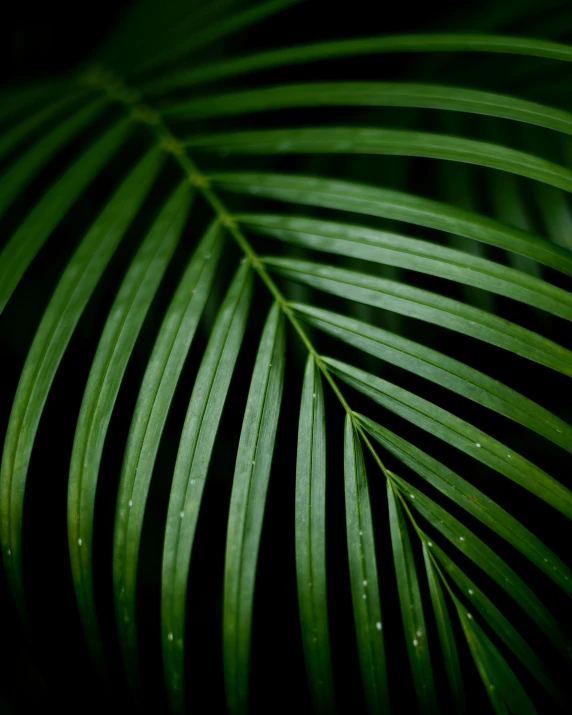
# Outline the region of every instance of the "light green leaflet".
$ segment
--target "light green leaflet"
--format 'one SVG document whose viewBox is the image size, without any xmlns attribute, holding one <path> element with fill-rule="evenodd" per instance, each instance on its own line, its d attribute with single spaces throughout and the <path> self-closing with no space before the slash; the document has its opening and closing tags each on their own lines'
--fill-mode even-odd
<svg viewBox="0 0 572 715">
<path fill-rule="evenodd" d="M 297 582 L 302 638 L 308 681 L 315 713 L 323 715 L 335 713 L 335 699 L 329 640 L 326 577 L 326 428 L 323 390 L 319 370 L 313 357 L 309 356 L 306 365 L 303 386 L 299 421 L 297 450 L 295 528 Z"/>
<path fill-rule="evenodd" d="M 340 314 L 306 305 L 291 302 L 290 306 L 304 320 L 313 326 L 349 344 L 358 349 L 425 378 L 495 411 L 535 431 L 572 453 L 572 427 L 548 411 L 503 384 L 464 364 L 436 351 L 392 333 Z"/>
<path fill-rule="evenodd" d="M 515 675 L 508 665 L 506 661 L 474 620 L 471 615 L 463 610 L 461 605 L 457 603 L 458 612 L 467 642 L 496 714 L 504 715 L 509 712 L 521 715 L 537 715 L 537 711 L 522 686 L 521 682 Z"/>
<path fill-rule="evenodd" d="M 572 570 L 567 566 L 533 534 L 503 509 L 485 495 L 447 467 L 400 437 L 364 416 L 356 414 L 356 417 L 363 426 L 381 445 L 432 485 L 520 551 L 568 594 L 572 596 Z"/>
<path fill-rule="evenodd" d="M 198 119 L 296 107 L 333 106 L 368 106 L 372 107 L 389 106 L 453 110 L 494 116 L 533 124 L 572 135 L 572 113 L 515 97 L 463 88 L 425 84 L 371 82 L 330 82 L 276 86 L 216 95 L 180 101 L 162 110 L 166 115 L 186 119 Z"/>
<path fill-rule="evenodd" d="M 108 104 L 103 100 L 99 99 L 83 107 L 57 125 L 35 143 L 23 154 L 17 156 L 0 177 L 0 216 L 2 216 L 11 203 L 26 187 L 29 183 L 54 155 L 81 131 L 91 124 L 101 114 Z"/>
<path fill-rule="evenodd" d="M 290 279 L 348 299 L 422 320 L 480 339 L 556 370 L 568 376 L 572 376 L 572 352 L 541 336 L 495 315 L 458 301 L 447 298 L 435 293 L 415 288 L 405 283 L 383 279 L 369 274 L 359 273 L 326 265 L 293 259 L 264 257 L 265 263 L 270 269 Z"/>
<path fill-rule="evenodd" d="M 186 182 L 174 192 L 154 222 L 131 263 L 112 306 L 100 340 L 89 375 L 77 423 L 71 459 L 68 489 L 68 538 L 73 581 L 80 615 L 89 648 L 95 663 L 104 658 L 93 587 L 93 571 L 92 558 L 95 499 L 101 459 L 108 427 L 126 367 L 149 308 L 177 245 L 188 213 L 191 190 Z"/>
<path fill-rule="evenodd" d="M 341 153 L 376 154 L 431 158 L 462 162 L 496 169 L 533 179 L 572 193 L 572 171 L 564 167 L 534 155 L 498 144 L 435 133 L 356 127 L 313 127 L 249 131 L 192 136 L 184 143 L 192 148 L 226 153 L 254 154 Z"/>
<path fill-rule="evenodd" d="M 482 618 L 538 681 L 554 698 L 559 699 L 558 689 L 553 682 L 544 662 L 512 624 L 484 594 L 440 548 L 434 541 L 426 540 L 427 546 L 466 599 L 470 602 L 469 612 L 473 614 L 478 613 Z"/>
<path fill-rule="evenodd" d="M 137 568 L 145 508 L 157 452 L 171 402 L 190 347 L 212 287 L 223 244 L 222 230 L 219 223 L 213 223 L 198 245 L 185 271 L 161 325 L 141 386 L 129 434 L 121 472 L 114 529 L 113 574 L 117 627 L 127 674 L 133 691 L 138 691 L 141 685 L 138 658 L 136 618 Z"/>
<path fill-rule="evenodd" d="M 26 270 L 58 223 L 62 220 L 70 208 L 121 146 L 132 129 L 127 121 L 121 121 L 96 140 L 52 185 L 29 212 L 11 237 L 0 254 L 0 311 L 1 313 Z"/>
<path fill-rule="evenodd" d="M 189 405 L 178 452 L 169 504 L 163 554 L 161 612 L 164 670 L 170 708 L 174 712 L 182 712 L 184 708 L 184 634 L 188 573 L 193 543 L 209 462 L 232 374 L 240 347 L 247 319 L 252 288 L 252 277 L 249 263 L 245 263 L 237 271 L 220 309 L 196 379 Z"/>
<path fill-rule="evenodd" d="M 414 239 L 402 235 L 370 229 L 366 227 L 297 217 L 273 215 L 239 214 L 236 218 L 245 228 L 303 247 L 387 265 L 395 266 L 455 281 L 463 285 L 470 285 L 508 297 L 572 320 L 572 294 L 547 282 L 500 264 L 463 251 L 456 250 L 426 241 Z M 481 245 L 470 243 L 477 248 Z"/>
<path fill-rule="evenodd" d="M 140 161 L 121 184 L 86 234 L 67 266 L 48 305 L 36 334 L 22 373 L 12 408 L 4 448 L 0 478 L 0 535 L 6 569 L 11 590 L 21 609 L 25 610 L 21 562 L 23 501 L 28 468 L 35 436 L 45 402 L 59 364 L 85 307 L 115 250 L 148 193 L 163 161 L 163 157 L 157 149 L 153 149 Z"/>
<path fill-rule="evenodd" d="M 154 69 L 161 65 L 177 60 L 185 55 L 196 51 L 218 40 L 233 34 L 267 18 L 301 0 L 269 0 L 228 16 L 224 16 L 215 23 L 205 28 L 200 26 L 195 33 L 189 33 L 182 42 L 173 46 L 167 43 L 162 52 L 157 52 L 150 55 L 132 70 L 131 66 L 126 76 L 131 76 Z"/>
<path fill-rule="evenodd" d="M 226 547 L 223 606 L 223 657 L 228 713 L 246 713 L 248 709 L 248 689 L 252 616 L 257 560 L 263 522 L 266 496 L 270 473 L 281 402 L 284 375 L 285 341 L 283 318 L 279 304 L 275 303 L 269 313 L 262 335 L 252 377 L 242 428 L 237 457 L 229 512 Z"/>
<path fill-rule="evenodd" d="M 456 644 L 449 611 L 440 581 L 425 543 L 423 542 L 423 555 L 433 611 L 437 627 L 444 667 L 449 686 L 449 699 L 453 712 L 457 715 L 463 715 L 468 711 L 465 697 L 463 681 Z"/>
<path fill-rule="evenodd" d="M 65 111 L 73 107 L 82 98 L 83 92 L 71 92 L 49 103 L 20 121 L 0 136 L 0 159 L 16 149 L 21 144 L 38 130 Z"/>
<path fill-rule="evenodd" d="M 231 172 L 213 174 L 209 179 L 225 190 L 296 203 L 376 216 L 422 226 L 463 236 L 513 252 L 523 255 L 572 276 L 572 252 L 520 229 L 506 225 L 479 214 L 407 193 L 359 183 L 298 175 Z"/>
<path fill-rule="evenodd" d="M 371 37 L 329 41 L 265 51 L 245 57 L 225 60 L 178 72 L 151 81 L 142 87 L 145 92 L 163 92 L 173 89 L 248 74 L 254 71 L 340 57 L 347 57 L 396 52 L 477 52 L 526 55 L 572 62 L 572 48 L 566 45 L 542 40 L 495 35 L 447 34 L 420 34 Z"/>
<path fill-rule="evenodd" d="M 324 362 L 347 383 L 376 402 L 414 424 L 487 465 L 536 495 L 567 516 L 572 518 L 572 493 L 538 467 L 496 440 L 468 423 L 443 409 L 415 395 L 373 375 L 336 360 L 323 357 Z"/>
<path fill-rule="evenodd" d="M 344 454 L 344 469 L 346 524 L 352 598 L 359 659 L 368 713 L 390 713 L 390 707 L 377 569 L 372 518 L 364 459 L 359 438 L 348 414 L 345 423 Z"/>
<path fill-rule="evenodd" d="M 567 638 L 563 635 L 561 626 L 533 592 L 511 567 L 510 567 L 491 549 L 460 522 L 432 500 L 407 482 L 396 475 L 392 474 L 392 478 L 407 500 L 425 519 L 467 557 L 471 560 L 512 597 L 515 601 L 562 652 L 566 657 Z"/>
<path fill-rule="evenodd" d="M 425 714 L 439 712 L 434 685 L 427 631 L 425 623 L 423 604 L 412 548 L 401 504 L 392 482 L 387 480 L 387 489 L 390 531 L 399 599 L 405 639 L 420 711 Z"/>
</svg>

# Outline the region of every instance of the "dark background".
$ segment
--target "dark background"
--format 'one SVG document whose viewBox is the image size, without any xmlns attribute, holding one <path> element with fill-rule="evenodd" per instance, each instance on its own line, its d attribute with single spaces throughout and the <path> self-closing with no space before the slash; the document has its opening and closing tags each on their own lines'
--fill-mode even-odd
<svg viewBox="0 0 572 715">
<path fill-rule="evenodd" d="M 66 480 L 74 428 L 90 364 L 113 296 L 155 206 L 150 206 L 138 217 L 87 308 L 56 377 L 42 419 L 31 464 L 24 525 L 25 576 L 37 641 L 30 647 L 22 637 L 4 581 L 0 581 L 3 666 L 0 671 L 0 713 L 27 713 L 50 707 L 60 712 L 130 711 L 118 658 L 109 575 L 111 533 L 118 473 L 133 406 L 157 328 L 189 251 L 182 244 L 148 316 L 128 369 L 111 423 L 101 469 L 96 511 L 96 588 L 114 680 L 112 692 L 103 693 L 93 674 L 79 626 L 67 557 Z M 302 353 L 290 333 L 286 384 L 260 556 L 255 607 L 252 662 L 252 712 L 306 712 L 308 706 L 296 604 L 293 529 L 293 483 Z M 570 40 L 568 2 L 473 3 L 448 3 L 384 6 L 371 2 L 309 2 L 209 50 L 210 56 L 331 37 L 414 31 L 485 30 Z M 224 712 L 220 643 L 220 615 L 226 520 L 241 414 L 241 407 L 225 409 L 209 475 L 190 571 L 187 638 L 189 695 L 195 702 L 194 712 Z M 95 3 L 11 3 L 3 9 L 0 60 L 3 87 L 72 71 L 88 61 L 131 4 L 107 1 Z M 0 435 L 4 433 L 21 368 L 43 310 L 69 254 L 116 178 L 106 170 L 59 228 L 33 265 L 0 320 L 0 347 L 4 378 L 0 394 Z M 140 619 L 149 711 L 164 712 L 158 622 L 161 539 L 169 487 L 182 421 L 216 305 L 212 302 L 185 369 L 161 444 L 148 510 L 141 562 Z M 418 78 L 466 76 L 465 84 L 541 96 L 544 80 L 563 75 L 556 63 L 524 64 L 522 58 L 503 58 L 501 73 L 488 57 L 411 57 L 403 54 L 275 72 L 272 79 Z M 328 566 L 332 644 L 340 712 L 362 713 L 360 678 L 355 655 L 346 559 L 341 438 L 342 411 L 327 391 L 329 441 L 328 502 Z M 496 349 L 479 346 L 447 331 L 403 321 L 403 332 L 473 365 L 494 365 L 495 375 L 569 420 L 571 391 L 565 381 L 543 369 L 513 360 Z M 460 454 L 390 415 L 383 422 L 491 493 L 565 559 L 570 532 L 566 523 L 548 508 Z M 569 464 L 557 449 L 548 451 L 543 441 L 497 417 L 411 375 L 383 365 L 380 374 L 443 405 L 497 436 L 570 485 Z M 411 712 L 413 694 L 402 646 L 395 589 L 382 480 L 371 479 L 386 636 L 394 644 L 388 658 L 393 689 L 396 712 Z M 264 310 L 251 317 L 229 398 L 229 405 L 244 405 Z M 489 541 L 561 615 L 567 613 L 563 597 L 515 551 L 489 537 Z M 572 341 L 559 320 L 547 323 L 531 311 L 518 312 L 508 301 L 498 300 L 497 311 L 572 348 Z M 1 223 L 0 248 L 33 199 L 65 161 L 54 161 Z M 363 166 L 363 180 L 396 186 L 406 164 L 400 159 Z M 409 171 L 406 188 L 439 197 L 438 174 L 422 160 Z M 469 676 L 471 709 L 475 714 L 489 707 L 476 677 Z M 219 298 L 239 254 L 230 248 L 219 275 Z M 357 360 L 355 352 L 322 339 L 320 349 L 341 359 Z M 513 617 L 510 602 L 492 583 L 487 586 L 496 603 Z M 198 201 L 190 229 L 207 224 L 209 213 Z M 451 287 L 417 277 L 418 285 L 460 297 Z M 368 404 L 352 393 L 353 408 L 377 418 Z M 541 713 L 556 712 L 531 683 L 531 695 L 539 697 Z M 530 631 L 530 642 L 551 658 L 541 635 Z M 333 172 L 356 174 L 356 167 L 338 160 Z M 477 191 L 484 205 L 483 172 L 475 171 Z M 177 179 L 173 166 L 161 176 L 166 187 Z M 253 304 L 269 303 L 267 295 L 258 285 Z M 389 122 L 409 121 L 410 115 L 386 112 Z M 137 148 L 135 143 L 120 159 L 127 163 Z M 530 678 L 512 661 L 518 675 L 529 685 Z M 461 656 L 470 673 L 470 655 L 461 648 Z M 528 621 L 516 612 L 513 619 L 528 629 Z M 566 105 L 569 98 L 556 95 L 551 103 Z M 317 109 L 308 120 L 318 123 L 324 118 Z M 537 91 L 523 78 L 538 76 Z M 478 534 L 485 531 L 465 518 Z M 294 113 L 279 122 L 297 121 Z M 239 119 L 245 126 L 259 120 Z"/>
</svg>

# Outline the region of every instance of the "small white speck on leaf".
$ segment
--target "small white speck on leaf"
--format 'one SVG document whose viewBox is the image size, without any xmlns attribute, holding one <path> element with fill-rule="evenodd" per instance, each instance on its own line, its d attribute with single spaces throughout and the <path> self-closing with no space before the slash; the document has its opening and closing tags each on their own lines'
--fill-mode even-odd
<svg viewBox="0 0 572 715">
<path fill-rule="evenodd" d="M 360 536 L 363 536 L 363 531 L 360 530 L 359 533 Z"/>
<path fill-rule="evenodd" d="M 417 630 L 416 633 L 416 635 L 419 639 L 422 635 L 422 634 L 421 630 Z"/>
<path fill-rule="evenodd" d="M 467 618 L 470 620 L 472 620 L 473 617 L 472 616 L 470 613 L 467 613 Z"/>
<path fill-rule="evenodd" d="M 428 544 L 429 547 L 432 547 L 433 545 L 433 543 L 429 541 Z"/>
<path fill-rule="evenodd" d="M 79 538 L 78 541 L 78 545 L 81 546 L 83 542 L 81 538 Z"/>
<path fill-rule="evenodd" d="M 412 494 L 410 494 L 410 498 L 413 499 L 415 499 L 415 496 Z"/>
<path fill-rule="evenodd" d="M 477 442 L 476 445 L 477 448 L 481 448 L 481 444 Z"/>
<path fill-rule="evenodd" d="M 167 635 L 169 641 L 173 641 L 173 633 L 169 633 L 168 636 Z"/>
<path fill-rule="evenodd" d="M 363 594 L 363 598 L 364 600 L 367 599 L 367 594 Z"/>
<path fill-rule="evenodd" d="M 380 631 L 382 630 L 382 623 L 377 621 L 375 625 L 377 630 Z"/>
<path fill-rule="evenodd" d="M 469 589 L 468 591 L 469 595 L 473 595 L 474 593 L 473 589 Z"/>
<path fill-rule="evenodd" d="M 185 514 L 184 511 L 181 511 L 179 515 L 181 519 L 183 519 Z"/>
<path fill-rule="evenodd" d="M 465 539 L 462 535 L 460 538 L 459 536 L 460 541 L 465 541 Z"/>
<path fill-rule="evenodd" d="M 366 586 L 368 585 L 368 581 L 367 580 L 363 580 L 363 585 Z"/>
<path fill-rule="evenodd" d="M 416 648 L 419 644 L 419 643 L 417 639 L 413 639 L 413 644 Z"/>
<path fill-rule="evenodd" d="M 129 500 L 128 504 L 130 508 L 133 506 L 133 501 L 131 500 Z"/>
</svg>

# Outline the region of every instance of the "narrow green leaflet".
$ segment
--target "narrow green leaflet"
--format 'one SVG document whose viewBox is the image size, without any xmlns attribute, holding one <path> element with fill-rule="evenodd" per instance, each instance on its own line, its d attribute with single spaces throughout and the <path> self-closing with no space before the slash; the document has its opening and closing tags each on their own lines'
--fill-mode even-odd
<svg viewBox="0 0 572 715">
<path fill-rule="evenodd" d="M 444 465 L 395 434 L 364 416 L 355 414 L 357 418 L 363 426 L 382 446 L 433 486 L 512 545 L 522 553 L 569 595 L 572 596 L 572 570 L 523 525 L 479 490 Z"/>
<path fill-rule="evenodd" d="M 164 670 L 170 708 L 174 712 L 182 712 L 184 708 L 184 638 L 186 599 L 189 565 L 203 491 L 216 434 L 247 320 L 252 288 L 250 264 L 246 263 L 237 272 L 220 309 L 195 382 L 188 409 L 178 453 L 169 503 L 163 553 L 161 612 Z"/>
<path fill-rule="evenodd" d="M 527 232 L 473 212 L 407 193 L 354 182 L 298 175 L 263 173 L 229 172 L 212 174 L 209 178 L 224 190 L 307 205 L 375 216 L 422 226 L 466 237 L 529 257 L 538 262 L 572 276 L 572 252 Z"/>
<path fill-rule="evenodd" d="M 423 542 L 423 554 L 433 611 L 435 618 L 443 659 L 443 663 L 449 686 L 449 695 L 452 711 L 458 715 L 462 715 L 467 712 L 467 708 L 462 675 L 460 667 L 458 652 L 452 627 L 449 611 L 441 585 L 426 544 Z"/>
<path fill-rule="evenodd" d="M 0 136 L 0 159 L 16 149 L 21 144 L 41 128 L 66 110 L 68 110 L 82 98 L 83 93 L 75 91 L 60 97 L 37 110 L 18 122 L 8 130 L 3 132 Z"/>
<path fill-rule="evenodd" d="M 359 659 L 368 713 L 390 713 L 389 695 L 383 634 L 373 527 L 365 464 L 359 438 L 348 414 L 345 423 L 344 457 L 346 524 L 352 598 Z"/>
<path fill-rule="evenodd" d="M 223 244 L 222 230 L 219 223 L 213 223 L 200 241 L 185 271 L 162 322 L 141 386 L 129 434 L 121 472 L 114 529 L 113 572 L 117 629 L 128 678 L 133 692 L 139 691 L 141 684 L 138 657 L 136 619 L 137 569 L 145 508 L 157 452 L 169 409 L 189 350 L 212 287 Z"/>
<path fill-rule="evenodd" d="M 387 480 L 387 487 L 390 529 L 393 554 L 404 633 L 416 693 L 421 713 L 438 713 L 439 709 L 437 704 L 422 598 L 413 553 L 407 528 L 399 498 L 391 481 Z"/>
<path fill-rule="evenodd" d="M 104 100 L 98 99 L 67 118 L 34 143 L 24 154 L 17 156 L 0 177 L 0 216 L 2 216 L 11 203 L 26 187 L 29 183 L 54 155 L 81 131 L 92 123 L 100 115 L 107 106 Z"/>
<path fill-rule="evenodd" d="M 568 376 L 572 375 L 572 352 L 541 336 L 495 315 L 452 299 L 447 298 L 435 293 L 415 288 L 405 283 L 379 278 L 374 275 L 360 273 L 327 265 L 294 259 L 265 257 L 264 261 L 270 269 L 290 279 L 345 298 L 441 326 L 484 341 L 505 349 L 556 370 Z"/>
<path fill-rule="evenodd" d="M 54 229 L 64 217 L 70 208 L 122 145 L 131 130 L 127 121 L 123 120 L 104 133 L 64 172 L 46 192 L 29 212 L 4 247 L 0 255 L 0 311 L 1 313 L 26 270 Z"/>
<path fill-rule="evenodd" d="M 80 615 L 91 654 L 96 662 L 104 657 L 94 595 L 92 558 L 95 499 L 100 465 L 106 434 L 125 370 L 146 315 L 179 240 L 188 213 L 191 191 L 188 183 L 183 183 L 172 195 L 158 216 L 130 265 L 111 309 L 98 346 L 88 379 L 77 423 L 71 459 L 68 489 L 68 538 L 73 580 Z"/>
<path fill-rule="evenodd" d="M 435 528 L 469 559 L 471 560 L 512 597 L 562 653 L 566 654 L 567 639 L 563 636 L 561 626 L 533 592 L 511 567 L 506 564 L 499 556 L 460 522 L 432 500 L 397 475 L 392 475 L 397 486 L 411 505 Z"/>
<path fill-rule="evenodd" d="M 218 40 L 233 34 L 267 18 L 301 0 L 268 0 L 252 7 L 241 10 L 229 16 L 224 16 L 215 23 L 204 28 L 199 24 L 199 28 L 193 33 L 189 33 L 180 43 L 173 45 L 167 43 L 162 52 L 156 52 L 149 55 L 138 65 L 128 71 L 127 76 L 137 75 L 178 59 L 189 53 L 194 52 Z"/>
<path fill-rule="evenodd" d="M 495 712 L 503 715 L 508 712 L 526 715 L 537 715 L 537 711 L 523 688 L 521 683 L 500 653 L 473 619 L 470 613 L 465 612 L 459 603 L 457 608 L 465 636 L 470 650 Z"/>
<path fill-rule="evenodd" d="M 0 535 L 4 560 L 10 587 L 16 602 L 25 611 L 21 563 L 23 503 L 28 468 L 35 436 L 45 402 L 59 364 L 84 309 L 114 252 L 148 193 L 163 161 L 163 155 L 154 148 L 140 161 L 124 180 L 80 243 L 64 272 L 45 312 L 27 357 L 14 400 L 7 430 L 0 475 Z"/>
<path fill-rule="evenodd" d="M 346 153 L 393 155 L 430 158 L 461 162 L 497 169 L 536 180 L 572 193 L 572 171 L 564 167 L 534 155 L 498 144 L 435 133 L 358 127 L 321 127 L 260 130 L 192 136 L 185 141 L 186 145 L 193 148 L 218 152 L 247 154 Z"/>
<path fill-rule="evenodd" d="M 572 293 L 530 275 L 461 250 L 457 250 L 426 241 L 413 239 L 406 236 L 367 228 L 360 226 L 289 216 L 248 214 L 235 216 L 237 220 L 248 229 L 303 247 L 387 265 L 395 266 L 455 281 L 463 285 L 473 286 L 511 298 L 572 320 Z M 482 247 L 477 243 L 469 242 L 475 247 Z"/>
<path fill-rule="evenodd" d="M 324 398 L 320 373 L 313 357 L 308 356 L 304 378 L 299 421 L 297 453 L 295 529 L 298 598 L 304 654 L 314 712 L 324 715 L 335 712 L 335 699 L 329 640 L 326 577 L 326 428 Z"/>
<path fill-rule="evenodd" d="M 187 119 L 199 119 L 278 109 L 324 106 L 365 106 L 374 107 L 391 106 L 453 110 L 494 116 L 532 124 L 572 135 L 572 114 L 562 110 L 510 96 L 464 88 L 426 84 L 371 82 L 330 82 L 274 86 L 184 100 L 167 107 L 163 111 L 168 116 Z"/>
<path fill-rule="evenodd" d="M 347 383 L 373 400 L 398 415 L 478 460 L 530 491 L 567 516 L 572 518 L 572 493 L 538 467 L 480 430 L 443 409 L 393 384 L 339 361 L 329 358 L 323 358 L 324 362 Z"/>
<path fill-rule="evenodd" d="M 343 315 L 307 305 L 293 303 L 289 304 L 300 317 L 311 325 L 361 350 L 397 366 L 421 376 L 495 411 L 535 431 L 572 453 L 572 427 L 551 413 L 512 389 L 472 368 L 443 354 L 395 334 Z"/>
<path fill-rule="evenodd" d="M 248 690 L 251 632 L 257 559 L 263 523 L 265 504 L 282 395 L 285 355 L 285 339 L 282 313 L 279 304 L 275 302 L 268 316 L 262 335 L 251 382 L 241 433 L 234 476 L 227 531 L 223 608 L 223 654 L 228 713 L 246 713 L 248 709 Z"/>
<path fill-rule="evenodd" d="M 478 52 L 525 55 L 572 62 L 572 48 L 567 45 L 542 40 L 496 35 L 454 34 L 419 34 L 369 37 L 328 41 L 264 51 L 248 56 L 224 60 L 177 72 L 149 81 L 142 89 L 148 92 L 164 92 L 172 89 L 214 81 L 230 77 L 249 74 L 256 71 L 334 58 L 397 52 Z"/>
<path fill-rule="evenodd" d="M 484 594 L 442 550 L 433 541 L 427 540 L 427 545 L 431 552 L 436 558 L 439 564 L 446 572 L 470 603 L 470 610 L 471 614 L 478 613 L 481 617 L 537 680 L 554 698 L 558 699 L 559 695 L 557 687 L 553 683 L 545 662 L 531 647 L 516 628 L 512 624 Z"/>
</svg>

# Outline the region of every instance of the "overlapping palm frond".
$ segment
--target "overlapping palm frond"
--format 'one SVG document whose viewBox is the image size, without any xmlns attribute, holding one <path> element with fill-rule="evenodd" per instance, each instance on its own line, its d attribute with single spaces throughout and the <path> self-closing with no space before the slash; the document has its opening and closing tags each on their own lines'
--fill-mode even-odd
<svg viewBox="0 0 572 715">
<path fill-rule="evenodd" d="M 561 386 L 572 376 L 572 345 L 564 322 L 572 320 L 571 169 L 558 159 L 572 127 L 572 111 L 506 92 L 462 87 L 459 69 L 451 86 L 444 58 L 475 52 L 502 67 L 503 55 L 521 55 L 539 71 L 549 59 L 569 70 L 572 46 L 502 34 L 411 34 L 331 40 L 208 59 L 201 52 L 285 11 L 304 13 L 294 0 L 167 4 L 148 0 L 133 10 L 102 50 L 97 63 L 73 76 L 7 93 L 0 117 L 0 213 L 11 227 L 0 252 L 0 310 L 21 299 L 20 283 L 58 239 L 58 228 L 96 184 L 104 195 L 58 276 L 26 356 L 9 414 L 0 475 L 0 541 L 8 584 L 29 637 L 33 637 L 24 572 L 25 495 L 37 431 L 58 370 L 90 301 L 99 300 L 107 312 L 76 419 L 68 473 L 50 476 L 66 483 L 69 554 L 76 602 L 93 664 L 104 682 L 109 678 L 109 657 L 93 558 L 98 484 L 112 478 L 101 465 L 112 417 L 136 344 L 153 311 L 158 315 L 123 451 L 110 556 L 118 647 L 132 697 L 141 707 L 146 695 L 137 590 L 144 528 L 161 440 L 190 355 L 197 366 L 172 466 L 159 476 L 171 486 L 164 517 L 159 610 L 145 615 L 159 625 L 167 700 L 173 713 L 192 709 L 193 675 L 186 670 L 189 575 L 209 468 L 225 408 L 235 415 L 234 474 L 225 477 L 229 490 L 224 580 L 220 596 L 227 711 L 242 714 L 249 708 L 251 648 L 258 560 L 273 468 L 286 444 L 296 445 L 291 526 L 303 654 L 311 703 L 317 713 L 335 713 L 344 658 L 331 647 L 338 623 L 328 620 L 327 534 L 346 529 L 348 571 L 356 647 L 367 713 L 411 712 L 394 683 L 391 652 L 402 650 L 420 713 L 468 712 L 481 682 L 494 713 L 549 713 L 571 705 L 558 672 L 570 664 L 571 640 L 549 595 L 551 586 L 572 597 L 572 573 L 567 552 L 537 534 L 536 504 L 555 519 L 572 517 L 570 480 L 552 472 L 553 463 L 570 464 L 572 428 L 543 389 L 520 393 L 526 383 L 496 369 L 496 360 L 541 379 L 554 371 Z M 267 73 L 316 63 L 327 78 L 328 61 L 394 54 L 433 56 L 431 81 L 332 81 L 266 80 Z M 420 172 L 414 188 L 384 186 L 374 180 L 384 158 L 371 159 L 366 172 L 353 155 L 396 155 Z M 453 198 L 460 175 L 441 161 L 458 162 L 481 184 L 461 207 Z M 345 522 L 329 520 L 326 495 L 343 483 Z M 384 107 L 416 110 L 410 127 L 384 126 Z M 452 134 L 442 110 L 468 115 L 478 132 Z M 125 271 L 113 297 L 106 288 L 106 271 L 122 250 Z M 279 417 L 284 402 L 293 398 L 300 409 L 294 430 Z M 258 345 L 252 370 L 237 369 L 245 343 Z M 513 482 L 510 494 L 530 494 L 513 513 L 499 486 Z M 184 262 L 177 287 L 163 286 L 173 262 Z M 439 194 L 432 172 L 437 162 L 450 195 Z M 229 391 L 238 380 L 249 393 L 239 405 Z M 324 171 L 313 172 L 312 154 L 328 155 Z M 532 459 L 524 434 L 542 443 Z M 258 335 L 246 331 L 255 319 L 266 321 Z M 518 631 L 523 622 L 537 634 L 530 641 Z M 416 128 L 429 111 L 433 124 Z M 343 463 L 332 447 L 343 443 Z"/>
</svg>

